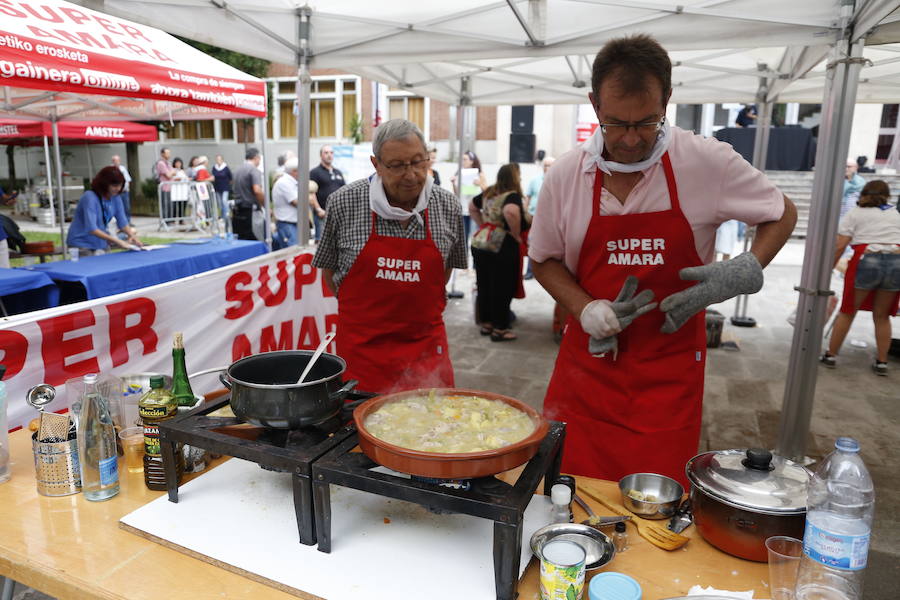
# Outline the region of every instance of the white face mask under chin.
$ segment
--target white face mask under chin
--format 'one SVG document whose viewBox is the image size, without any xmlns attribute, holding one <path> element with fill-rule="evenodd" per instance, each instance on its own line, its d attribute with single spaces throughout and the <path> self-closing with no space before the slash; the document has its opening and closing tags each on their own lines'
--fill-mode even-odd
<svg viewBox="0 0 900 600">
<path fill-rule="evenodd" d="M 662 156 L 668 149 L 671 139 L 669 122 L 665 122 L 658 134 L 656 142 L 649 156 L 643 160 L 633 163 L 621 163 L 604 159 L 602 155 L 604 147 L 604 141 L 601 129 L 597 128 L 590 138 L 583 143 L 582 147 L 589 156 L 584 170 L 588 171 L 596 164 L 599 169 L 608 174 L 615 172 L 633 173 L 645 170 L 660 160 Z"/>
</svg>

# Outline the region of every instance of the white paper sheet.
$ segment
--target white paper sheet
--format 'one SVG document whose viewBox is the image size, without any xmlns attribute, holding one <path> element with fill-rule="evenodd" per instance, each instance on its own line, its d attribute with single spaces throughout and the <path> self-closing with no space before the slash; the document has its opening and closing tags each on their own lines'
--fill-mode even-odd
<svg viewBox="0 0 900 600">
<path fill-rule="evenodd" d="M 420 598 L 424 589 L 430 599 L 495 599 L 492 553 L 493 521 L 462 515 L 437 515 L 418 505 L 332 485 L 332 552 L 327 554 L 299 543 L 289 474 L 266 471 L 248 461 L 233 459 L 180 487 L 179 504 L 170 503 L 165 495 L 122 518 L 121 522 L 175 544 L 274 581 L 330 600 Z M 525 512 L 520 575 L 530 559 L 529 541 L 532 533 L 550 521 L 550 498 L 536 495 Z"/>
</svg>

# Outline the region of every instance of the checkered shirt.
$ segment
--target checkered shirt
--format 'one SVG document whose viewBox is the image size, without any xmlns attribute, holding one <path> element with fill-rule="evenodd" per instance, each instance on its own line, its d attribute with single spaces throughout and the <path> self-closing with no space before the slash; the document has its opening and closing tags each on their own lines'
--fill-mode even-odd
<svg viewBox="0 0 900 600">
<path fill-rule="evenodd" d="M 372 226 L 372 214 L 369 203 L 369 179 L 361 179 L 341 188 L 329 196 L 324 230 L 313 260 L 313 266 L 334 271 L 334 285 L 339 286 L 368 240 Z M 437 186 L 433 186 L 427 207 L 428 224 L 434 241 L 443 258 L 447 268 L 467 269 L 467 252 L 459 201 L 450 192 Z M 403 228 L 398 220 L 389 220 L 376 216 L 376 230 L 379 235 L 411 239 L 426 239 L 424 227 L 414 218 L 409 220 L 407 227 Z"/>
</svg>

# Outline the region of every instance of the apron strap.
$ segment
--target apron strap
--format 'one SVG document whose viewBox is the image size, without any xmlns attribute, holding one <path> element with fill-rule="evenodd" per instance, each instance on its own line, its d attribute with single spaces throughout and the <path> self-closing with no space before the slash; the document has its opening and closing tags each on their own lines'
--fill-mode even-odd
<svg viewBox="0 0 900 600">
<path fill-rule="evenodd" d="M 676 183 L 668 152 L 665 152 L 661 158 L 670 199 L 671 209 L 680 213 L 681 212 Z M 597 214 L 600 214 L 601 202 L 601 193 L 604 175 L 603 170 L 596 168 L 593 189 L 593 202 L 596 207 Z"/>
<path fill-rule="evenodd" d="M 430 241 L 432 237 L 429 226 L 428 217 L 428 207 L 423 212 L 423 224 L 425 231 L 425 239 Z M 372 210 L 372 223 L 371 232 L 370 236 L 378 238 L 378 237 L 382 237 L 376 232 L 376 221 L 377 217 L 376 213 Z"/>
</svg>

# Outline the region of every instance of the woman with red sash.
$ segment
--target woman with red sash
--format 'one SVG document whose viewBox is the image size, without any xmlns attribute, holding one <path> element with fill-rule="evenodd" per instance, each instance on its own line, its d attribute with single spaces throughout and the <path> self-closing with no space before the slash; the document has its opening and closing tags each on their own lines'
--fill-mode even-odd
<svg viewBox="0 0 900 600">
<path fill-rule="evenodd" d="M 890 316 L 897 314 L 900 303 L 900 214 L 893 205 L 887 204 L 891 194 L 888 186 L 883 180 L 872 180 L 864 186 L 856 206 L 849 211 L 839 223 L 834 262 L 836 266 L 848 244 L 854 249 L 844 279 L 844 286 L 840 311 L 834 325 L 828 349 L 820 359 L 825 367 L 836 368 L 836 357 L 858 310 L 871 310 L 875 327 L 876 356 L 871 368 L 878 375 L 888 375 L 887 353 L 890 346 L 891 334 Z"/>
</svg>

